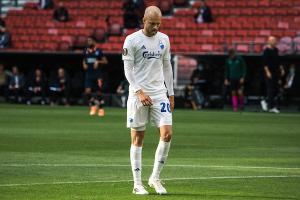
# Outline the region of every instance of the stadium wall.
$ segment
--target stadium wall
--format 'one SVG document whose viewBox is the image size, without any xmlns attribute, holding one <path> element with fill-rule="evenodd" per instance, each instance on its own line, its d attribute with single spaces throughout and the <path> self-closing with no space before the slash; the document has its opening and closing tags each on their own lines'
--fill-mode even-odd
<svg viewBox="0 0 300 200">
<path fill-rule="evenodd" d="M 17 65 L 25 75 L 29 71 L 39 67 L 47 73 L 60 67 L 64 67 L 72 77 L 76 73 L 83 73 L 81 64 L 83 59 L 81 52 L 65 53 L 57 52 L 59 53 L 47 52 L 40 53 L 34 52 L 14 52 L 4 51 L 0 53 L 0 61 L 5 65 L 8 70 L 12 65 Z M 208 76 L 208 93 L 211 95 L 217 95 L 222 93 L 223 75 L 225 58 L 226 60 L 226 55 L 187 55 L 197 59 L 198 63 L 201 62 L 205 64 Z M 260 55 L 244 55 L 244 57 L 248 66 L 247 74 L 246 93 L 249 96 L 262 96 L 264 89 L 264 83 L 262 77 L 262 63 Z M 121 54 L 106 54 L 109 64 L 104 67 L 107 77 L 105 91 L 108 93 L 115 93 L 116 89 L 118 85 L 124 77 L 123 72 L 123 66 L 121 58 Z M 300 63 L 299 56 L 293 55 L 282 56 L 282 62 L 286 67 L 293 62 L 299 69 Z M 296 90 L 300 88 L 300 82 L 299 78 L 300 74 L 300 70 L 296 69 L 296 76 L 295 85 L 291 95 L 294 98 L 300 97 L 300 93 Z"/>
</svg>

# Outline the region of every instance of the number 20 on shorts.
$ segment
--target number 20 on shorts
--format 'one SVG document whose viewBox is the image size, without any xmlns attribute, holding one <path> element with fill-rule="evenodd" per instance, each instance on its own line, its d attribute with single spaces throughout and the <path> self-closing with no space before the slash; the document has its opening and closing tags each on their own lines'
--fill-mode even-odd
<svg viewBox="0 0 300 200">
<path fill-rule="evenodd" d="M 161 112 L 167 112 L 171 113 L 170 104 L 168 103 L 162 102 L 161 104 L 160 102 L 161 108 Z"/>
</svg>

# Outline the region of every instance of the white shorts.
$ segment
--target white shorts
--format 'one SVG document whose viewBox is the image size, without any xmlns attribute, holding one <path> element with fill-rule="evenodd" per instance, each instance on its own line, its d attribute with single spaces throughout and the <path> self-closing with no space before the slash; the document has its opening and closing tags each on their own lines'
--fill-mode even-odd
<svg viewBox="0 0 300 200">
<path fill-rule="evenodd" d="M 152 101 L 153 105 L 151 106 L 143 106 L 137 96 L 132 96 L 134 97 L 129 97 L 127 103 L 127 127 L 130 128 L 137 128 L 146 126 L 146 125 L 150 120 L 156 127 L 160 127 L 164 125 L 172 125 L 172 114 L 171 112 L 169 99 L 165 96 L 161 96 L 157 98 L 152 98 Z"/>
</svg>

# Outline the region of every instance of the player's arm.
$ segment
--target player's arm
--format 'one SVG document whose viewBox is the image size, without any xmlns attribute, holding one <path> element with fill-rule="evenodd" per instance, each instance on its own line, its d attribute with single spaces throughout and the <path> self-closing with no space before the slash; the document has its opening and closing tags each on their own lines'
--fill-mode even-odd
<svg viewBox="0 0 300 200">
<path fill-rule="evenodd" d="M 241 60 L 242 72 L 242 76 L 240 80 L 240 83 L 243 84 L 244 84 L 247 71 L 247 66 L 245 61 L 241 56 Z"/>
<path fill-rule="evenodd" d="M 97 69 L 101 64 L 104 65 L 108 63 L 107 58 L 104 56 L 100 57 L 102 58 L 96 60 L 94 64 L 94 68 Z"/>
<path fill-rule="evenodd" d="M 89 69 L 88 68 L 88 66 L 84 58 L 82 62 L 83 68 L 85 70 Z"/>
<path fill-rule="evenodd" d="M 108 63 L 106 56 L 104 56 L 102 51 L 99 49 L 97 51 L 98 55 L 96 60 L 94 64 L 94 69 L 100 68 L 99 67 L 100 65 L 104 65 Z"/>
<path fill-rule="evenodd" d="M 228 60 L 226 60 L 225 69 L 224 75 L 225 79 L 224 81 L 224 85 L 229 85 L 230 84 L 229 81 L 228 77 L 229 75 L 229 67 Z"/>
<path fill-rule="evenodd" d="M 144 92 L 141 87 L 136 80 L 135 76 L 134 75 L 134 61 L 128 60 L 124 60 L 124 68 L 125 76 L 131 86 L 136 94 L 137 94 L 139 99 L 142 103 L 144 106 L 148 106 L 152 105 L 152 101 L 150 97 L 144 93 Z"/>
<path fill-rule="evenodd" d="M 164 60 L 163 63 L 163 71 L 165 83 L 166 87 L 168 92 L 169 98 L 170 103 L 171 111 L 173 111 L 175 106 L 174 95 L 173 79 L 173 75 L 172 66 L 170 60 Z"/>
<path fill-rule="evenodd" d="M 269 55 L 268 55 L 269 53 L 265 50 L 263 54 L 263 58 L 264 68 L 263 66 L 264 72 L 265 74 L 268 79 L 272 79 L 272 75 L 269 68 L 268 63 Z"/>
<path fill-rule="evenodd" d="M 170 61 L 171 57 L 171 55 L 170 48 L 171 50 L 169 38 L 168 37 L 166 41 L 167 43 L 167 48 L 164 55 L 163 60 L 163 72 L 165 84 L 168 92 L 170 104 L 171 110 L 173 112 L 175 106 L 174 95 L 173 78 L 173 73 L 172 66 Z"/>
</svg>

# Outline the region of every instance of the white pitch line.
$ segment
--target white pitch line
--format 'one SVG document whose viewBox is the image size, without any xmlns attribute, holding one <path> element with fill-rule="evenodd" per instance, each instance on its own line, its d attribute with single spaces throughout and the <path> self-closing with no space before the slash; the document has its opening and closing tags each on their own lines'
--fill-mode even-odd
<svg viewBox="0 0 300 200">
<path fill-rule="evenodd" d="M 207 177 L 187 178 L 166 178 L 162 180 L 167 181 L 172 181 L 191 180 L 207 180 L 226 179 L 257 179 L 276 178 L 300 178 L 300 175 L 293 175 L 287 176 L 273 175 L 275 176 L 269 175 L 271 176 L 229 176 L 211 177 Z M 27 186 L 31 186 L 50 185 L 54 185 L 73 184 L 81 184 L 100 183 L 117 183 L 128 182 L 132 182 L 132 180 L 118 180 L 114 181 L 113 179 L 112 181 L 106 180 L 102 181 L 98 180 L 100 181 L 72 181 L 60 182 L 56 182 L 32 183 L 23 183 L 17 184 L 19 183 L 13 184 L 0 184 L 0 187 L 10 187 Z"/>
<path fill-rule="evenodd" d="M 33 166 L 42 167 L 131 167 L 131 165 L 127 164 L 58 164 L 38 163 L 29 163 L 27 164 L 0 164 L 0 167 L 35 167 Z M 204 168 L 220 168 L 239 169 L 265 169 L 284 170 L 300 170 L 300 168 L 298 167 L 281 167 L 261 166 L 235 166 L 215 165 L 181 165 L 171 164 L 165 166 L 170 167 L 175 167 Z M 151 167 L 154 165 L 142 165 L 145 167 Z"/>
</svg>

